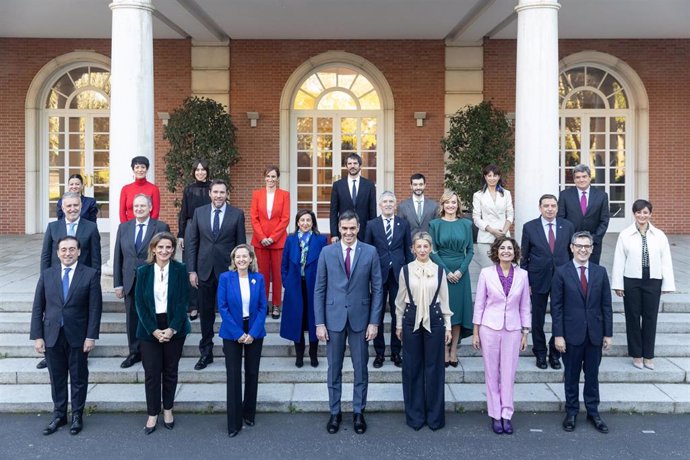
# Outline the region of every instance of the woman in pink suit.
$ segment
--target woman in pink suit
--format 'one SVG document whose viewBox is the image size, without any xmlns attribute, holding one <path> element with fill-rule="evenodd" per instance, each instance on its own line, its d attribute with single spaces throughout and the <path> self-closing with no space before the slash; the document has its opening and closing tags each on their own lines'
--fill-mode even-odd
<svg viewBox="0 0 690 460">
<path fill-rule="evenodd" d="M 498 237 L 491 247 L 490 258 L 495 264 L 481 270 L 476 293 L 473 320 L 473 348 L 482 350 L 487 390 L 487 403 L 488 413 L 492 420 L 492 429 L 497 434 L 513 434 L 511 419 L 514 411 L 513 402 L 514 383 L 519 354 L 526 349 L 531 319 L 531 307 L 529 285 L 527 272 L 516 265 L 520 257 L 520 250 L 518 244 L 512 237 Z"/>
<path fill-rule="evenodd" d="M 290 217 L 290 197 L 288 192 L 277 187 L 280 172 L 277 166 L 270 165 L 265 168 L 264 172 L 266 187 L 253 192 L 250 212 L 253 232 L 251 243 L 255 250 L 259 270 L 265 281 L 266 297 L 268 298 L 270 285 L 272 281 L 272 306 L 271 317 L 277 320 L 280 316 L 280 310 L 282 290 L 281 275 L 281 264 L 283 250 L 287 236 L 287 229 Z"/>
</svg>

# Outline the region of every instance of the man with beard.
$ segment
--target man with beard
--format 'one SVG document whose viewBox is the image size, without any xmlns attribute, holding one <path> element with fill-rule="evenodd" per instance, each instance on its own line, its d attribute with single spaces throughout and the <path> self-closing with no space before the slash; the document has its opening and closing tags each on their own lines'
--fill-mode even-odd
<svg viewBox="0 0 690 460">
<path fill-rule="evenodd" d="M 366 232 L 367 222 L 376 217 L 376 197 L 375 184 L 361 175 L 362 157 L 355 153 L 351 153 L 346 160 L 346 165 L 348 172 L 348 176 L 333 183 L 330 207 L 330 221 L 331 243 L 337 242 L 340 237 L 338 226 L 341 214 L 351 209 L 357 214 L 361 227 L 358 234 L 358 239 L 363 240 Z"/>
</svg>

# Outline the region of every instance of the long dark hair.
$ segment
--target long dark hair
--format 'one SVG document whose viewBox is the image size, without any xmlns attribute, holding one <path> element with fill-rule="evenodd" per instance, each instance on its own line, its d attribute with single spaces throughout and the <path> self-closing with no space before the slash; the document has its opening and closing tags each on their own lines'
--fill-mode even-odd
<svg viewBox="0 0 690 460">
<path fill-rule="evenodd" d="M 482 184 L 482 192 L 485 192 L 489 185 L 486 182 L 485 176 L 489 174 L 489 173 L 493 173 L 500 177 L 496 185 L 496 190 L 503 196 L 504 192 L 505 184 L 504 184 L 500 169 L 497 165 L 493 164 L 489 164 L 484 167 L 482 171 L 482 176 L 481 180 Z"/>
</svg>

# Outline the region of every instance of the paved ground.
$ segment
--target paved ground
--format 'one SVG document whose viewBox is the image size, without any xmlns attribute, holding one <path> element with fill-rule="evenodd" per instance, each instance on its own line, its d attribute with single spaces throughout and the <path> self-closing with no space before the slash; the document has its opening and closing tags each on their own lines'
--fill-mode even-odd
<svg viewBox="0 0 690 460">
<path fill-rule="evenodd" d="M 688 458 L 687 428 L 690 415 L 606 414 L 605 418 L 612 431 L 607 435 L 600 434 L 580 416 L 576 431 L 568 434 L 561 429 L 562 413 L 514 414 L 516 433 L 511 436 L 493 434 L 490 430 L 487 416 L 480 414 L 447 414 L 447 427 L 434 433 L 426 428 L 416 432 L 406 427 L 402 413 L 374 413 L 366 415 L 369 427 L 365 435 L 354 434 L 348 413 L 339 433 L 330 436 L 325 429 L 326 415 L 308 413 L 304 414 L 258 414 L 255 427 L 244 429 L 235 439 L 226 437 L 225 415 L 193 414 L 178 414 L 174 432 L 167 431 L 161 427 L 149 437 L 142 434 L 146 416 L 139 414 L 93 414 L 85 419 L 85 429 L 79 436 L 71 436 L 65 428 L 48 437 L 42 436 L 41 431 L 48 420 L 47 416 L 0 414 L 0 459 L 77 458 L 119 459 L 124 458 L 194 459 L 255 458 L 268 459 L 277 458 L 294 459 L 353 458 L 401 459 L 420 457 L 440 459 L 466 457 L 477 459 L 520 457 L 534 459 L 661 459 Z"/>
</svg>

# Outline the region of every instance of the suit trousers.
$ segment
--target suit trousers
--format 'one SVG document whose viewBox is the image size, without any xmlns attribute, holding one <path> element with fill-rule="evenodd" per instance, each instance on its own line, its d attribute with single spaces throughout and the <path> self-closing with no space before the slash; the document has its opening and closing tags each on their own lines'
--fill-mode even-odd
<svg viewBox="0 0 690 460">
<path fill-rule="evenodd" d="M 437 304 L 430 308 L 430 321 L 431 333 L 420 324 L 418 329 L 413 332 L 416 318 L 416 306 L 407 304 L 402 321 L 402 348 L 404 357 L 402 369 L 402 379 L 406 424 L 415 429 L 420 429 L 425 423 L 433 430 L 442 428 L 445 424 L 445 399 L 444 391 L 445 379 L 444 350 L 445 330 L 444 319 Z"/>
<path fill-rule="evenodd" d="M 654 359 L 655 340 L 662 280 L 649 278 L 649 269 L 643 271 L 643 278 L 639 279 L 624 277 L 624 305 L 626 324 L 626 332 L 629 356 L 636 358 Z"/>
<path fill-rule="evenodd" d="M 256 339 L 249 345 L 242 344 L 234 340 L 223 339 L 223 349 L 225 356 L 226 374 L 227 422 L 228 432 L 238 431 L 242 428 L 243 418 L 251 421 L 255 421 L 258 387 L 258 379 L 263 339 Z M 244 352 L 244 401 L 242 397 L 242 356 Z"/>
<path fill-rule="evenodd" d="M 328 374 L 327 381 L 329 392 L 329 398 L 330 414 L 335 415 L 341 412 L 342 376 L 342 368 L 345 354 L 346 340 L 349 345 L 354 373 L 353 400 L 353 412 L 362 414 L 365 409 L 367 399 L 368 377 L 368 345 L 365 339 L 366 330 L 358 331 L 353 331 L 348 319 L 343 330 L 339 331 L 328 330 L 329 339 L 327 343 Z"/>
<path fill-rule="evenodd" d="M 490 243 L 477 243 L 477 245 L 473 259 L 475 261 L 483 268 L 494 265 L 494 262 L 490 259 L 489 255 L 492 244 Z"/>
<path fill-rule="evenodd" d="M 54 403 L 54 416 L 62 418 L 67 415 L 68 389 L 68 373 L 70 382 L 71 402 L 72 415 L 81 415 L 84 409 L 88 385 L 88 378 L 89 374 L 87 362 L 88 354 L 83 352 L 83 344 L 78 347 L 71 347 L 66 339 L 63 328 L 61 328 L 55 346 L 46 348 L 45 356 L 50 377 L 52 398 Z"/>
<path fill-rule="evenodd" d="M 532 311 L 532 331 L 533 353 L 536 357 L 545 358 L 547 354 L 547 346 L 545 337 L 544 328 L 546 309 L 549 297 L 549 293 L 531 293 Z M 548 343 L 548 355 L 556 359 L 560 357 L 560 352 L 557 351 L 554 344 L 554 337 L 552 336 Z"/>
<path fill-rule="evenodd" d="M 214 270 L 207 281 L 199 281 L 198 309 L 200 322 L 201 336 L 199 347 L 201 356 L 208 355 L 213 355 L 213 348 L 214 326 L 216 318 L 218 281 L 218 276 Z"/>
<path fill-rule="evenodd" d="M 265 282 L 266 298 L 271 299 L 272 305 L 277 306 L 282 305 L 282 292 L 281 267 L 283 248 L 272 249 L 261 247 L 254 247 L 259 271 L 263 275 Z M 272 296 L 269 298 L 269 288 L 272 288 Z"/>
<path fill-rule="evenodd" d="M 141 356 L 145 374 L 145 389 L 148 416 L 157 416 L 161 410 L 161 396 L 164 410 L 169 410 L 173 408 L 178 379 L 178 367 L 186 337 L 180 337 L 164 343 L 142 340 L 140 344 Z"/>
<path fill-rule="evenodd" d="M 495 330 L 482 325 L 479 329 L 479 334 L 483 359 L 487 392 L 487 410 L 490 417 L 497 420 L 502 418 L 510 420 L 514 412 L 514 389 L 515 377 L 520 350 L 521 338 L 521 330 L 509 331 L 505 329 Z"/>
<path fill-rule="evenodd" d="M 598 371 L 602 355 L 602 344 L 593 345 L 587 337 L 582 345 L 575 345 L 568 343 L 566 338 L 566 352 L 562 355 L 564 367 L 564 386 L 566 402 L 565 407 L 567 415 L 574 416 L 579 412 L 579 388 L 580 372 L 584 369 L 584 382 L 583 397 L 587 413 L 593 416 L 598 415 L 598 406 L 600 401 L 599 392 Z"/>
<path fill-rule="evenodd" d="M 129 353 L 130 354 L 140 355 L 140 347 L 139 340 L 136 335 L 137 326 L 139 320 L 135 305 L 135 286 L 134 284 L 130 293 L 125 295 L 126 319 L 126 330 L 128 343 Z"/>
<path fill-rule="evenodd" d="M 602 244 L 600 243 L 594 242 L 592 255 L 590 257 L 589 262 L 599 265 L 602 251 Z"/>
<path fill-rule="evenodd" d="M 190 284 L 189 291 L 189 311 L 198 310 L 198 289 L 193 287 Z M 186 263 L 188 254 L 186 249 L 182 249 L 182 262 Z"/>
<path fill-rule="evenodd" d="M 395 299 L 397 295 L 399 286 L 398 279 L 395 275 L 392 267 L 389 267 L 389 271 L 386 283 L 382 285 L 382 312 L 377 335 L 373 342 L 376 354 L 381 356 L 385 355 L 385 341 L 384 320 L 386 308 L 386 300 L 388 300 L 388 304 L 391 317 L 390 348 L 392 354 L 400 354 L 402 346 L 400 341 L 397 337 L 396 332 L 397 323 Z"/>
</svg>

